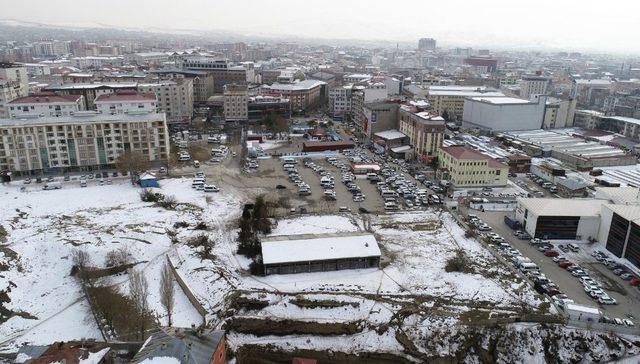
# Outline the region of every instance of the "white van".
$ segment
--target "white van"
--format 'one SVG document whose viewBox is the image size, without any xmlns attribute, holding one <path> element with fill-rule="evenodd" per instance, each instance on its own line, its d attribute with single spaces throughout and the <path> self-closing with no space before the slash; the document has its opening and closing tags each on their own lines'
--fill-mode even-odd
<svg viewBox="0 0 640 364">
<path fill-rule="evenodd" d="M 61 189 L 62 187 L 60 182 L 49 182 L 45 184 L 44 183 L 43 190 L 48 190 Z"/>
<path fill-rule="evenodd" d="M 178 156 L 178 160 L 181 161 L 189 161 L 191 158 L 189 154 L 181 154 Z"/>
<path fill-rule="evenodd" d="M 398 209 L 398 207 L 396 203 L 390 202 L 386 202 L 384 208 L 385 210 L 392 211 L 392 210 L 394 211 Z"/>
<path fill-rule="evenodd" d="M 204 179 L 200 178 L 194 178 L 192 182 L 192 188 L 196 188 L 196 189 L 201 186 L 204 187 L 205 181 Z"/>
<path fill-rule="evenodd" d="M 367 177 L 366 177 L 368 180 L 375 179 L 379 176 L 375 173 L 367 173 Z"/>
<path fill-rule="evenodd" d="M 389 190 L 383 190 L 382 193 L 381 192 L 383 198 L 389 197 L 393 197 L 393 198 L 397 197 L 397 193 L 393 191 Z"/>
<path fill-rule="evenodd" d="M 297 164 L 297 161 L 293 158 L 287 157 L 289 158 L 284 158 L 283 160 L 283 164 Z"/>
<path fill-rule="evenodd" d="M 193 164 L 194 168 L 199 168 L 200 166 L 200 162 L 198 160 L 194 160 Z"/>
</svg>

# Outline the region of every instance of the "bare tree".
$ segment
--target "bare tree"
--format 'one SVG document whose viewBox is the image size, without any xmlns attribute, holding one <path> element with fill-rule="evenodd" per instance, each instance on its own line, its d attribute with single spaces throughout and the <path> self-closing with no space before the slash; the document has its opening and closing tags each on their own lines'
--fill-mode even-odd
<svg viewBox="0 0 640 364">
<path fill-rule="evenodd" d="M 119 172 L 123 173 L 125 172 L 129 173 L 132 185 L 136 183 L 136 175 L 148 169 L 149 165 L 149 160 L 141 153 L 136 151 L 126 150 L 117 157 L 116 163 L 116 168 Z"/>
<path fill-rule="evenodd" d="M 89 254 L 86 250 L 82 249 L 77 249 L 73 251 L 72 256 L 72 260 L 74 265 L 81 271 L 85 269 L 91 262 L 91 258 Z"/>
<path fill-rule="evenodd" d="M 168 325 L 172 327 L 172 313 L 174 306 L 175 302 L 174 293 L 174 284 L 173 275 L 171 269 L 168 262 L 165 263 L 161 271 L 160 292 L 160 301 L 162 305 L 165 309 L 167 313 L 168 319 Z"/>
<path fill-rule="evenodd" d="M 149 291 L 148 282 L 142 271 L 131 269 L 129 271 L 130 278 L 129 285 L 131 299 L 137 314 L 138 325 L 140 329 L 140 338 L 143 339 L 146 327 L 146 321 L 148 313 L 148 301 Z"/>
</svg>

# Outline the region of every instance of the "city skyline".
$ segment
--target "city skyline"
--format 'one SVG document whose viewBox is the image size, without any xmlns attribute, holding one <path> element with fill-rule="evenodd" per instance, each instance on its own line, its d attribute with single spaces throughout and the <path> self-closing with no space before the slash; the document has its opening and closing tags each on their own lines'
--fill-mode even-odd
<svg viewBox="0 0 640 364">
<path fill-rule="evenodd" d="M 164 1 L 156 2 L 138 1 L 133 4 L 123 0 L 115 0 L 108 3 L 90 1 L 91 5 L 79 8 L 71 0 L 62 0 L 54 7 L 41 0 L 24 3 L 13 3 L 4 19 L 69 26 L 90 27 L 110 27 L 143 30 L 176 32 L 188 30 L 205 32 L 222 30 L 250 37 L 293 37 L 321 39 L 412 42 L 423 37 L 434 37 L 443 46 L 468 46 L 507 49 L 558 49 L 636 54 L 640 52 L 640 47 L 633 39 L 634 25 L 640 23 L 640 4 L 614 0 L 609 6 L 626 11 L 607 14 L 593 1 L 581 2 L 578 8 L 575 3 L 556 3 L 546 0 L 533 3 L 521 1 L 511 2 L 496 0 L 476 4 L 455 0 L 444 3 L 429 1 L 405 1 L 393 11 L 369 1 L 366 8 L 359 2 L 340 3 L 334 0 L 325 1 L 322 6 L 313 6 L 303 9 L 292 0 L 281 0 L 256 12 L 237 11 L 257 5 L 249 0 L 234 1 L 224 0 L 213 3 L 202 0 L 188 0 L 181 2 L 180 6 Z M 412 14 L 425 14 L 407 18 L 407 10 Z M 138 15 L 153 8 L 153 14 Z M 584 26 L 595 21 L 599 26 Z"/>
</svg>

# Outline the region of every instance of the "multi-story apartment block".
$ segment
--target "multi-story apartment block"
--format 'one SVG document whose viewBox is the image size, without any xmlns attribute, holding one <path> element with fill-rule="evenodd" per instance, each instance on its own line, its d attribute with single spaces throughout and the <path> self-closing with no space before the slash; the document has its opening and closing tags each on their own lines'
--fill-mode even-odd
<svg viewBox="0 0 640 364">
<path fill-rule="evenodd" d="M 50 86 L 44 89 L 44 91 L 51 91 L 63 95 L 79 95 L 83 96 L 85 105 L 85 110 L 95 110 L 95 105 L 94 101 L 98 96 L 124 90 L 135 91 L 137 88 L 137 83 L 85 83 L 81 84 L 71 83 L 67 83 L 56 86 Z"/>
<path fill-rule="evenodd" d="M 438 152 L 439 167 L 437 173 L 438 178 L 450 181 L 454 187 L 471 187 L 502 186 L 506 185 L 508 180 L 508 166 L 499 162 L 494 159 L 466 146 L 451 146 L 447 147 L 441 147 Z"/>
<path fill-rule="evenodd" d="M 225 121 L 248 121 L 248 91 L 246 85 L 227 84 L 224 88 L 224 113 Z"/>
<path fill-rule="evenodd" d="M 248 103 L 248 118 L 252 121 L 260 121 L 270 114 L 278 115 L 287 119 L 291 117 L 291 107 L 290 100 L 282 97 L 277 97 L 261 95 L 250 97 Z"/>
<path fill-rule="evenodd" d="M 157 106 L 158 112 L 166 113 L 167 117 L 167 122 L 170 124 L 190 123 L 193 113 L 193 82 L 189 79 L 176 79 L 172 81 L 161 81 L 154 83 L 138 84 L 138 91 L 144 93 L 155 93 L 157 100 Z"/>
<path fill-rule="evenodd" d="M 263 85 L 261 91 L 263 94 L 275 96 L 283 96 L 291 101 L 291 106 L 293 111 L 298 113 L 308 111 L 319 106 L 322 101 L 322 90 L 326 83 L 322 81 L 314 80 L 306 80 L 295 83 L 283 84 L 275 83 L 271 85 Z"/>
<path fill-rule="evenodd" d="M 398 115 L 398 130 L 408 136 L 411 144 L 414 148 L 415 154 L 418 158 L 425 160 L 435 157 L 444 140 L 445 125 L 445 121 L 442 117 L 432 113 L 426 112 L 417 112 L 414 108 L 404 105 L 400 107 Z"/>
<path fill-rule="evenodd" d="M 520 83 L 520 97 L 525 99 L 529 99 L 537 95 L 542 95 L 547 94 L 551 82 L 550 78 L 542 76 L 535 76 L 523 76 Z"/>
<path fill-rule="evenodd" d="M 142 113 L 148 113 L 155 112 L 157 108 L 157 103 L 156 94 L 152 93 L 140 93 L 136 91 L 124 90 L 108 94 L 104 94 L 97 97 L 94 102 L 96 106 L 97 111 L 106 114 Z"/>
<path fill-rule="evenodd" d="M 247 80 L 255 78 L 254 75 L 253 65 L 233 66 L 227 59 L 219 59 L 212 57 L 200 57 L 190 57 L 182 58 L 177 61 L 178 67 L 185 70 L 205 71 L 213 77 L 214 89 L 214 93 L 222 93 L 226 84 L 246 84 Z"/>
<path fill-rule="evenodd" d="M 605 115 L 602 112 L 593 110 L 576 110 L 574 114 L 573 126 L 576 127 L 590 129 L 595 129 L 598 124 L 599 119 Z"/>
<path fill-rule="evenodd" d="M 434 111 L 442 116 L 446 110 L 450 120 L 461 120 L 464 110 L 465 98 L 472 97 L 500 97 L 505 95 L 501 92 L 490 90 L 483 86 L 432 86 L 428 88 L 427 99 Z"/>
<path fill-rule="evenodd" d="M 436 40 L 432 38 L 420 38 L 419 41 L 418 46 L 418 50 L 423 51 L 435 50 L 436 48 Z"/>
<path fill-rule="evenodd" d="M 91 170 L 97 167 L 112 167 L 121 153 L 126 150 L 138 151 L 151 161 L 166 160 L 169 154 L 169 137 L 165 117 L 163 113 L 127 114 L 108 115 L 95 112 L 81 112 L 71 116 L 61 117 L 43 117 L 27 119 L 0 119 L 0 170 L 7 170 L 20 174 L 36 173 L 48 171 Z"/>
<path fill-rule="evenodd" d="M 39 117 L 39 116 L 52 117 L 69 116 L 80 111 L 84 110 L 84 100 L 82 95 L 59 95 L 52 92 L 44 92 L 14 99 L 7 104 L 8 114 L 9 118 Z"/>
<path fill-rule="evenodd" d="M 332 114 L 334 118 L 342 120 L 346 115 L 350 114 L 351 110 L 351 96 L 353 89 L 353 85 L 349 84 L 344 86 L 333 88 L 329 90 L 329 96 L 328 100 L 329 104 L 329 112 Z"/>
<path fill-rule="evenodd" d="M 211 72 L 195 70 L 165 69 L 161 69 L 150 72 L 153 74 L 157 74 L 162 80 L 169 80 L 185 78 L 192 80 L 193 84 L 193 100 L 195 104 L 204 105 L 210 97 L 215 95 L 214 86 L 214 78 Z"/>
<path fill-rule="evenodd" d="M 27 96 L 29 89 L 29 82 L 26 68 L 25 66 L 12 63 L 0 63 L 0 118 L 8 118 L 7 103 L 19 97 Z"/>
</svg>

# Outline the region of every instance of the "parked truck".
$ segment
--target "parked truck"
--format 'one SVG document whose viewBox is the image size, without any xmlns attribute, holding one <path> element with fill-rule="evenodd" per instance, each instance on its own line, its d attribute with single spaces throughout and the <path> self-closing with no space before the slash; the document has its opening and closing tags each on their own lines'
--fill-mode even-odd
<svg viewBox="0 0 640 364">
<path fill-rule="evenodd" d="M 521 226 L 520 222 L 513 218 L 508 216 L 505 216 L 504 219 L 505 224 L 507 224 L 511 229 L 515 230 L 520 228 Z"/>
</svg>

